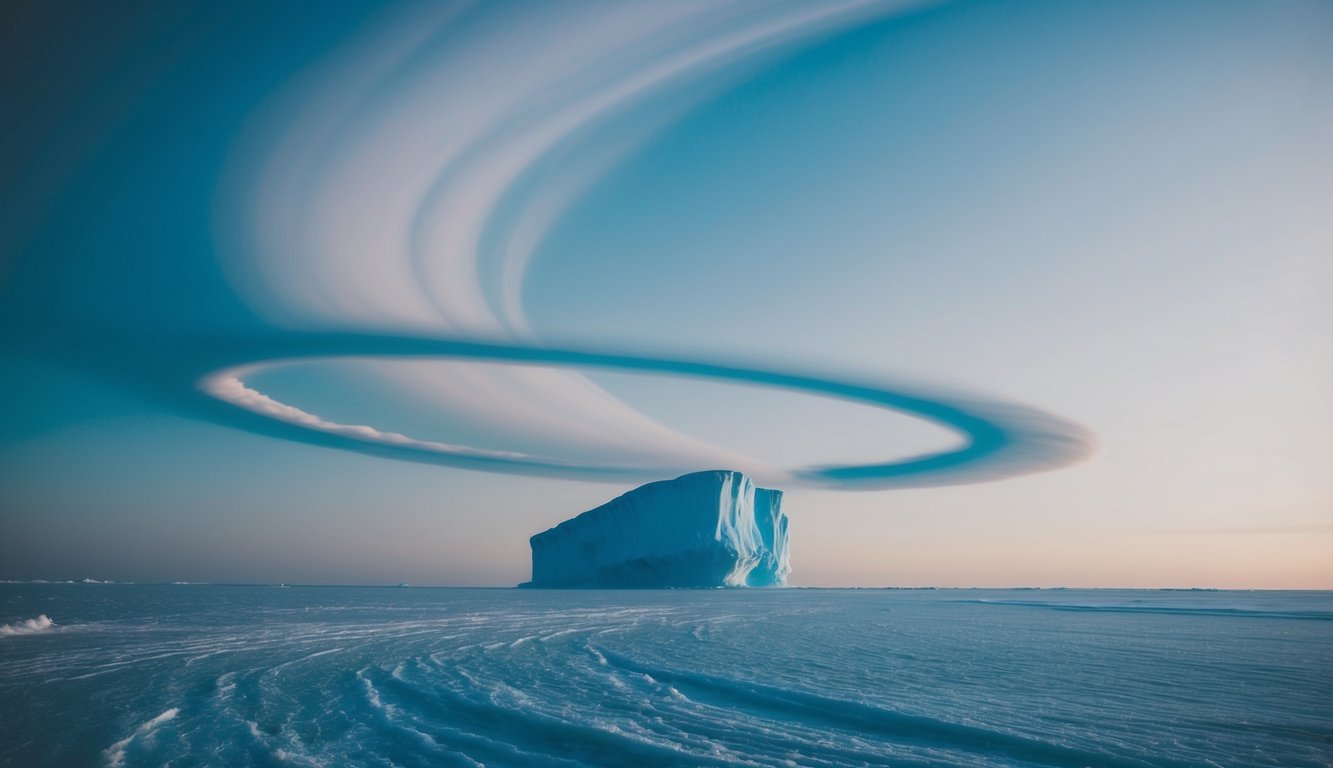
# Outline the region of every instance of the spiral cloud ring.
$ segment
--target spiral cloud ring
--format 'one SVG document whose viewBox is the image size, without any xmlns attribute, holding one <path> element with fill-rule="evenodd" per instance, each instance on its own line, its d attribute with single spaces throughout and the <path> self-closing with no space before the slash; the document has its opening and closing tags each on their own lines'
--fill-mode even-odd
<svg viewBox="0 0 1333 768">
<path fill-rule="evenodd" d="M 1092 436 L 1079 425 L 1022 405 L 972 397 L 944 399 L 900 388 L 749 367 L 600 352 L 490 344 L 430 338 L 347 336 L 311 339 L 286 349 L 281 360 L 349 358 L 449 358 L 537 365 L 600 368 L 686 376 L 780 388 L 871 405 L 921 418 L 956 432 L 964 439 L 959 448 L 882 463 L 809 467 L 791 472 L 794 481 L 808 486 L 869 489 L 922 486 L 971 482 L 1051 469 L 1082 459 L 1092 448 Z M 368 427 L 329 422 L 268 397 L 245 385 L 241 376 L 266 364 L 252 361 L 214 371 L 199 381 L 203 392 L 258 417 L 278 422 L 289 437 L 319 444 L 412 461 L 505 472 L 606 479 L 656 476 L 665 468 L 574 463 L 526 454 L 484 450 L 413 438 Z"/>
<path fill-rule="evenodd" d="M 710 1 L 642 6 L 538 6 L 496 25 L 493 8 L 414 6 L 390 15 L 293 82 L 238 140 L 232 172 L 219 191 L 218 252 L 237 292 L 288 341 L 235 346 L 227 359 L 210 361 L 192 381 L 220 421 L 261 433 L 388 457 L 487 470 L 602 479 L 659 477 L 667 471 L 723 466 L 752 470 L 749 459 L 658 423 L 569 368 L 600 368 L 697 377 L 792 390 L 887 408 L 943 426 L 959 435 L 961 447 L 890 462 L 756 472 L 767 481 L 819 487 L 881 488 L 974 482 L 1060 466 L 1087 455 L 1092 438 L 1078 425 L 1029 408 L 981 397 L 651 355 L 546 346 L 535 341 L 520 300 L 526 268 L 541 241 L 566 209 L 595 181 L 646 139 L 757 58 L 910 6 L 900 0 L 843 0 L 821 3 Z M 283 361 L 356 358 L 390 387 L 395 399 L 432 413 L 466 413 L 496 430 L 606 458 L 601 462 L 492 450 L 420 439 L 371 427 L 333 422 L 267 396 L 244 382 L 246 375 Z M 506 362 L 516 365 L 448 367 L 447 360 Z"/>
</svg>

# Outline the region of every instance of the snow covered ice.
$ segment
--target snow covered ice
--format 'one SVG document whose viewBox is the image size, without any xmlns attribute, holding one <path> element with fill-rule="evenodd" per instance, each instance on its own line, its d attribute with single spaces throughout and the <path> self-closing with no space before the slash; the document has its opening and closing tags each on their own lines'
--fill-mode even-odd
<svg viewBox="0 0 1333 768">
<path fill-rule="evenodd" d="M 782 491 L 756 487 L 750 478 L 737 471 L 715 470 L 686 474 L 676 479 L 649 483 L 532 537 L 532 580 L 526 587 L 595 587 L 626 588 L 782 586 L 790 572 L 788 519 L 781 509 Z"/>
</svg>

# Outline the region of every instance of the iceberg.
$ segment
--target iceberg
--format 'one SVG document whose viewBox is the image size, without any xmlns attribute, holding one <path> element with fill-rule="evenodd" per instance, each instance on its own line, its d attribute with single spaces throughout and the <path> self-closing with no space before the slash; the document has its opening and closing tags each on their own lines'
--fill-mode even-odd
<svg viewBox="0 0 1333 768">
<path fill-rule="evenodd" d="M 751 479 L 738 471 L 711 470 L 646 484 L 532 537 L 532 580 L 519 586 L 555 588 L 679 588 L 784 586 L 790 570 L 788 520 L 781 508 L 782 491 L 756 487 Z"/>
</svg>

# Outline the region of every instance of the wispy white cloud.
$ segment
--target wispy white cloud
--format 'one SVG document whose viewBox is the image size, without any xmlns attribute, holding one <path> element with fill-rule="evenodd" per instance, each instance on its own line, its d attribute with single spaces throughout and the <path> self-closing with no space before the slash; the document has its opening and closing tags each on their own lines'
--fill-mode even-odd
<svg viewBox="0 0 1333 768">
<path fill-rule="evenodd" d="M 395 447 L 409 447 L 446 455 L 516 459 L 531 458 L 526 454 L 516 452 L 492 451 L 434 441 L 415 439 L 399 433 L 383 431 L 370 426 L 345 424 L 328 420 L 293 406 L 282 403 L 246 385 L 241 377 L 254 368 L 229 370 L 212 374 L 201 382 L 201 388 L 209 395 L 262 416 L 327 434 Z"/>
<path fill-rule="evenodd" d="M 1199 536 L 1223 536 L 1236 535 L 1243 536 L 1266 535 L 1320 535 L 1333 534 L 1333 524 L 1310 523 L 1306 524 L 1201 527 L 1197 528 L 1148 528 L 1131 531 L 1134 533 L 1146 535 Z"/>
</svg>

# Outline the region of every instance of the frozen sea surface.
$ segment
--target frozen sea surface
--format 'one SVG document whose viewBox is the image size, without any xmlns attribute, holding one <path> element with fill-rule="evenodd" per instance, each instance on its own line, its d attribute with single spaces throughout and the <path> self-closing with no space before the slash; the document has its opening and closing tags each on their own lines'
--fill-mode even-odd
<svg viewBox="0 0 1333 768">
<path fill-rule="evenodd" d="M 1086 591 L 709 590 L 641 592 L 0 584 L 0 683 L 0 765 L 578 766 L 582 765 L 1015 766 L 1333 766 L 1333 593 Z"/>
</svg>

